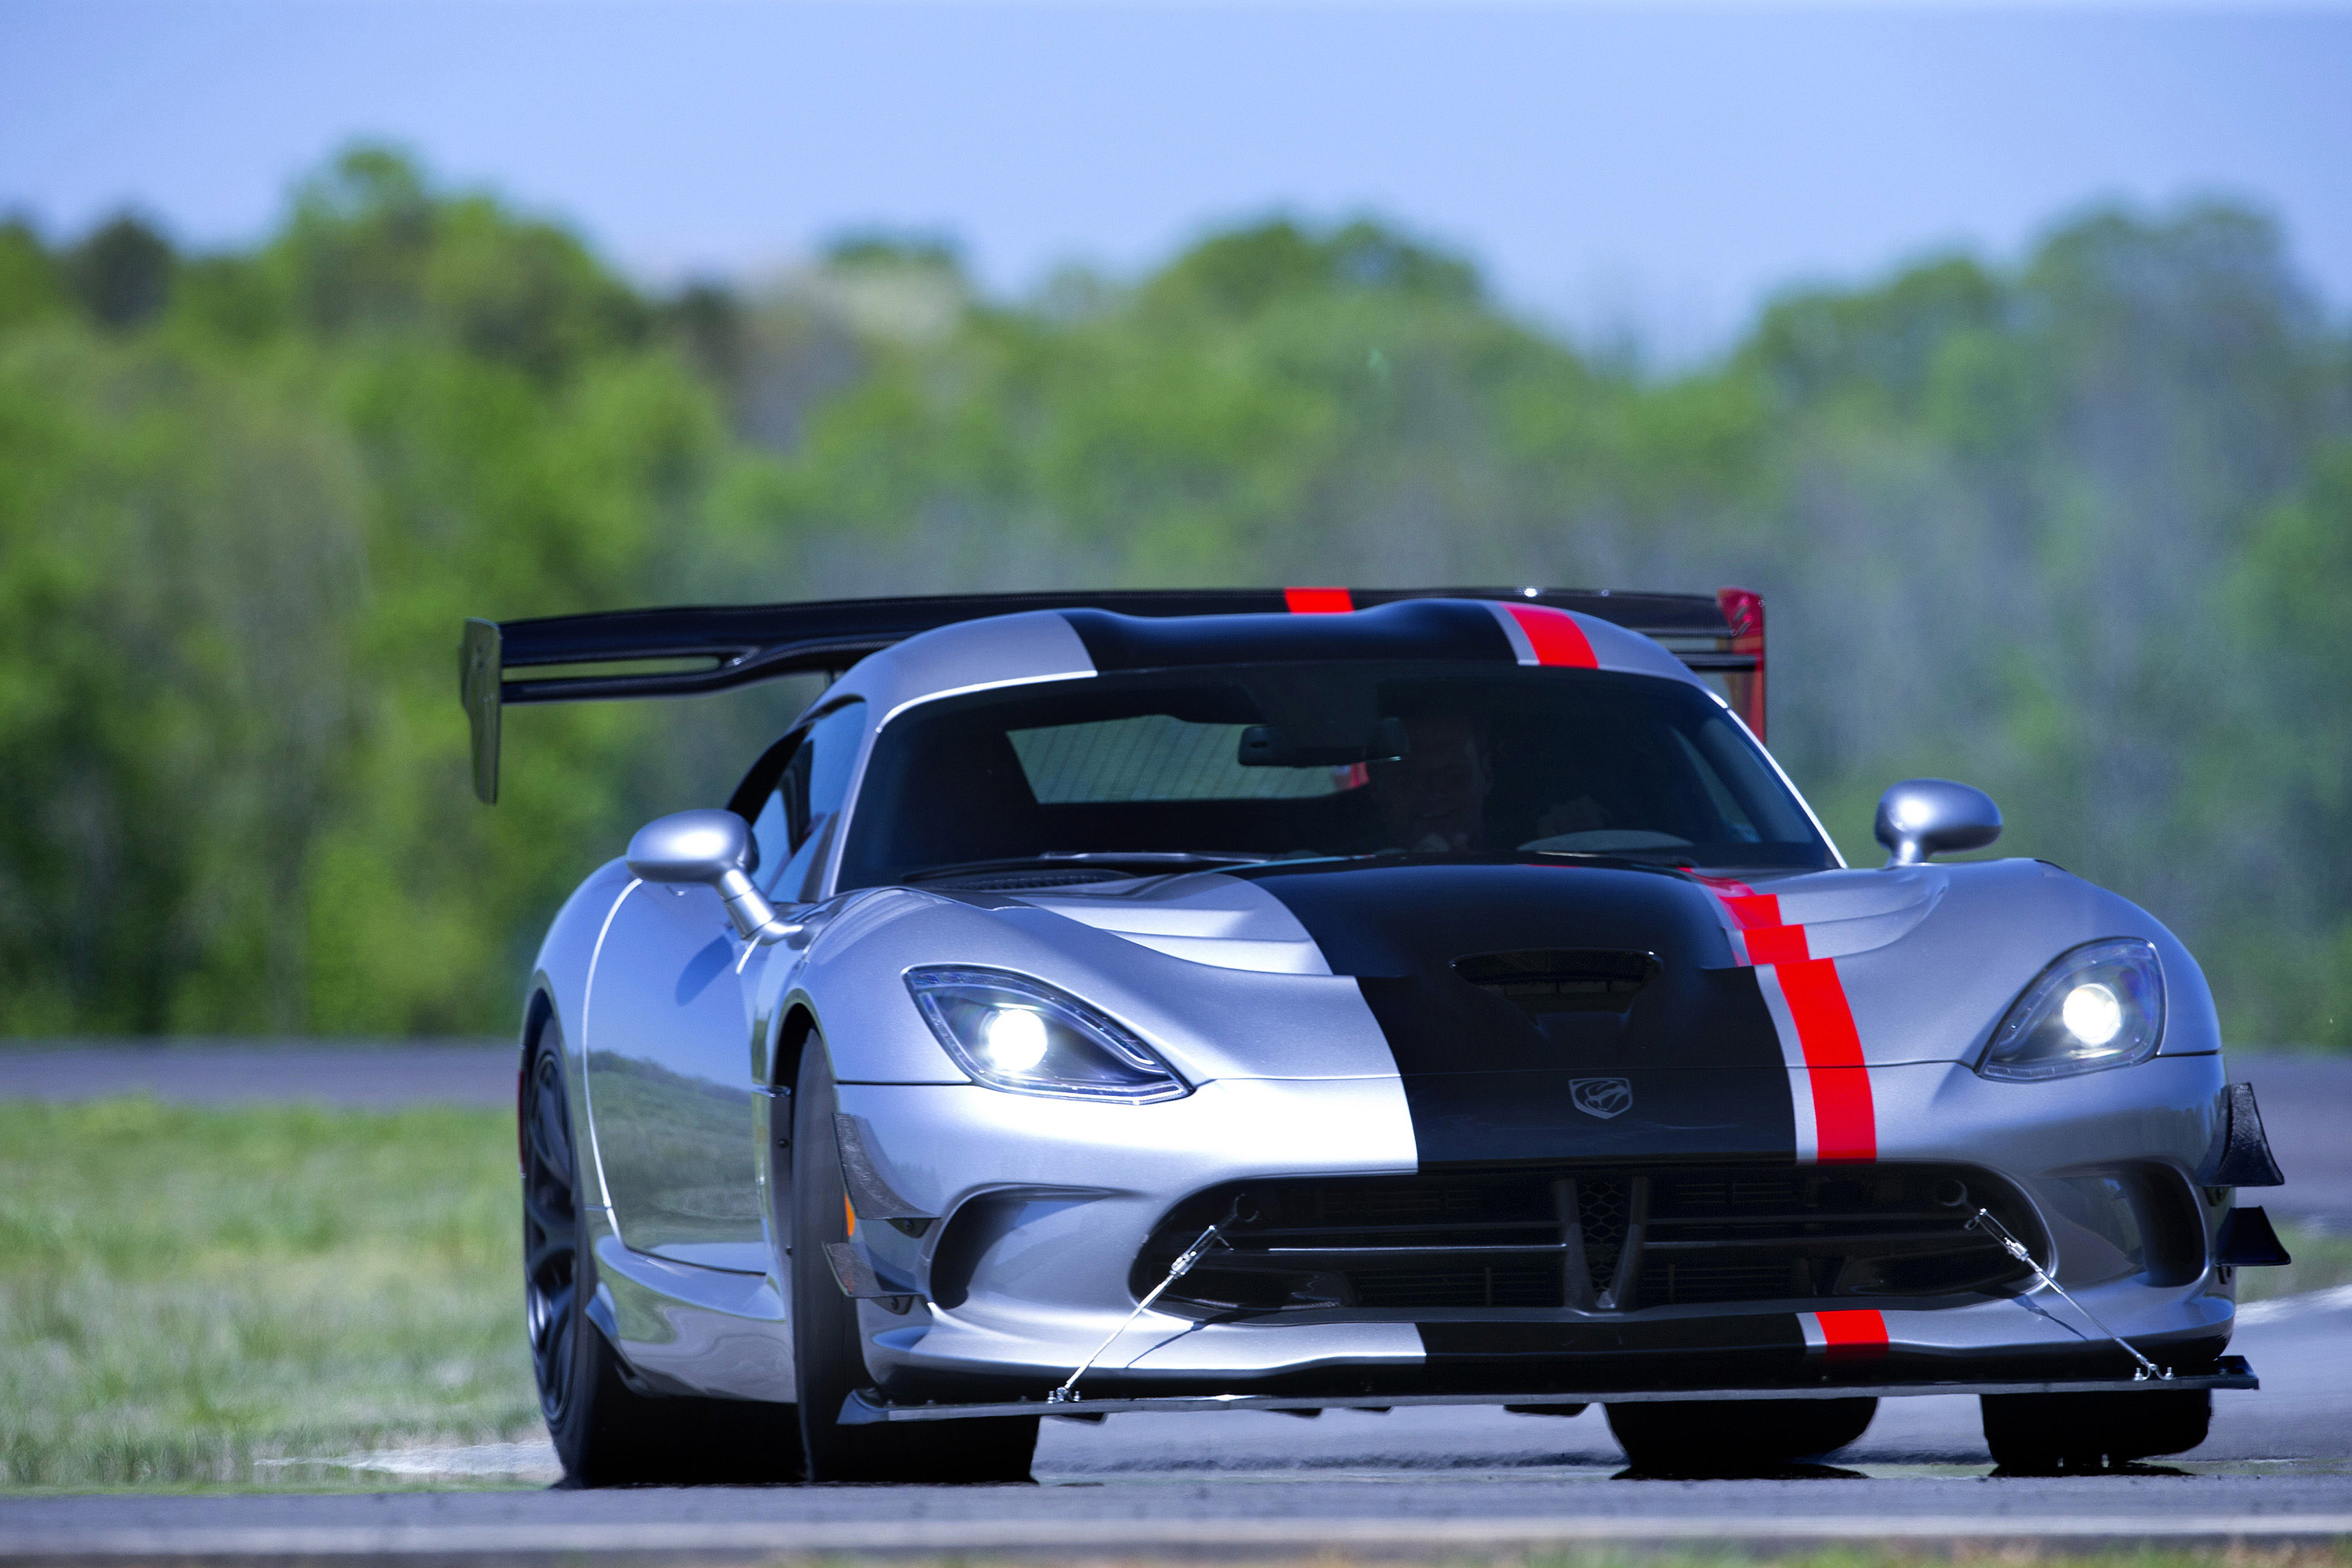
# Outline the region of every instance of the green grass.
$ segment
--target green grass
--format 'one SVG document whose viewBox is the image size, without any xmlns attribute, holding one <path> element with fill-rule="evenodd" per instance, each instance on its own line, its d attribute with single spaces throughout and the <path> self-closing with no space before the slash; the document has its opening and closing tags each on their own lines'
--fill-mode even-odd
<svg viewBox="0 0 2352 1568">
<path fill-rule="evenodd" d="M 2285 1268 L 2242 1268 L 2238 1275 L 2240 1302 L 2319 1290 L 2352 1282 L 2352 1237 L 2337 1232 L 2320 1232 L 2284 1224 L 2276 1224 L 2277 1232 L 2294 1263 Z"/>
<path fill-rule="evenodd" d="M 511 1440 L 539 1426 L 520 1324 L 517 1188 L 511 1112 L 448 1109 L 369 1112 L 283 1107 L 203 1110 L 131 1099 L 76 1105 L 0 1102 L 0 1487 L 23 1488 L 299 1482 L 260 1459 L 327 1457 L 413 1443 Z"/>
</svg>

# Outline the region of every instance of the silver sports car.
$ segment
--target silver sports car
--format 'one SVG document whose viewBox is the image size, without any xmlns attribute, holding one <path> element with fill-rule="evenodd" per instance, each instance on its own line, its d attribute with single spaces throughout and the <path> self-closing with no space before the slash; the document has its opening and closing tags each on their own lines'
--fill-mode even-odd
<svg viewBox="0 0 2352 1568">
<path fill-rule="evenodd" d="M 1696 1475 L 1769 1467 L 1851 1443 L 1886 1394 L 1979 1394 L 1992 1458 L 2010 1469 L 2095 1468 L 2201 1442 L 2212 1389 L 2255 1386 L 2230 1342 L 2236 1267 L 2286 1261 L 2260 1209 L 2235 1206 L 2234 1187 L 2278 1182 L 2249 1089 L 2227 1083 L 2207 982 L 2173 934 L 2128 901 L 2041 860 L 1931 861 L 1998 835 L 1992 802 L 1946 780 L 1899 783 L 1880 807 L 1883 868 L 1851 869 L 1763 744 L 1763 610 L 1756 595 L 1297 589 L 852 601 L 468 623 L 463 666 L 479 794 L 495 800 L 502 703 L 694 693 L 819 669 L 832 681 L 719 808 L 657 820 L 571 896 L 540 948 L 525 1006 L 520 1095 L 529 1335 L 549 1427 L 575 1481 L 1022 1479 L 1043 1415 L 1485 1403 L 1538 1416 L 1601 1405 L 1637 1469 Z"/>
</svg>

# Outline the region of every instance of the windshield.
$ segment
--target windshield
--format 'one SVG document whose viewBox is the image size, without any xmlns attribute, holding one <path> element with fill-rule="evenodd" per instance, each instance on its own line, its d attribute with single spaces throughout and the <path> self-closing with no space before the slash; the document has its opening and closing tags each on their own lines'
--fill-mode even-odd
<svg viewBox="0 0 2352 1568">
<path fill-rule="evenodd" d="M 1614 856 L 1694 867 L 1818 868 L 1835 861 L 1802 807 L 1752 742 L 1701 689 L 1657 678 L 1540 668 L 1498 671 L 1358 663 L 1097 677 L 935 700 L 901 712 L 877 735 L 845 850 L 839 889 L 984 874 L 1010 864 L 1070 859 L 1139 869 L 1227 859 L 1511 851 Z"/>
</svg>

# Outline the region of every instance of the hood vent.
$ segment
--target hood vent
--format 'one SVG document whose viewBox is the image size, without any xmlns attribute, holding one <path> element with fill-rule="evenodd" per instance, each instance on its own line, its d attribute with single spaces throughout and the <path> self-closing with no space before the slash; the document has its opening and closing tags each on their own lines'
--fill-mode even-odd
<svg viewBox="0 0 2352 1568">
<path fill-rule="evenodd" d="M 1624 1013 L 1637 994 L 1662 972 L 1658 956 L 1647 952 L 1615 950 L 1530 950 L 1469 955 L 1454 959 L 1453 968 L 1461 978 L 1514 1005 L 1541 1026 L 1542 1019 L 1565 1013 Z"/>
</svg>

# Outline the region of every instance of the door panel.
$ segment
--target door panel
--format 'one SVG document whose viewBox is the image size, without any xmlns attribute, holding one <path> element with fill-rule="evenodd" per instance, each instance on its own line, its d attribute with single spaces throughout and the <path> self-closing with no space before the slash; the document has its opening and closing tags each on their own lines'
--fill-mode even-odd
<svg viewBox="0 0 2352 1568">
<path fill-rule="evenodd" d="M 630 1249 L 709 1267 L 763 1273 L 769 1266 L 759 1199 L 751 1021 L 735 964 L 741 952 L 717 893 L 709 888 L 639 885 L 624 899 L 604 942 L 591 988 L 585 1039 L 589 1092 L 601 1160 L 620 1237 Z"/>
</svg>

